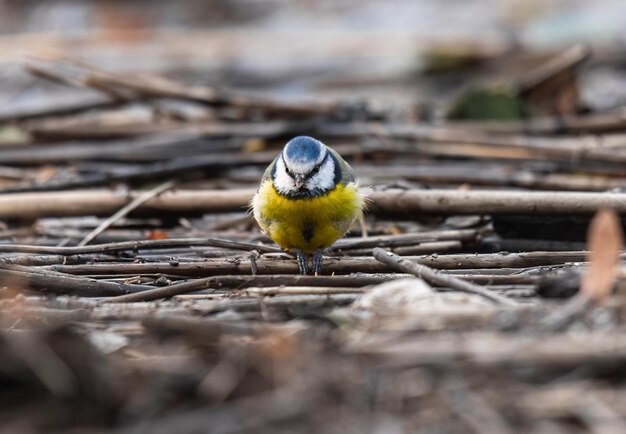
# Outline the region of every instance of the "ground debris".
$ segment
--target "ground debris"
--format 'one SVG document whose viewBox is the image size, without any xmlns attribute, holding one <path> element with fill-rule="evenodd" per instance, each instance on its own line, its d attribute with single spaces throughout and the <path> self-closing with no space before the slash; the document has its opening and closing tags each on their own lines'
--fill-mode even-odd
<svg viewBox="0 0 626 434">
<path fill-rule="evenodd" d="M 527 5 L 519 22 L 510 4 L 474 10 L 431 2 L 285 2 L 217 1 L 208 8 L 201 2 L 60 2 L 4 2 L 0 21 L 9 31 L 0 35 L 0 353 L 0 431 L 22 433 L 406 433 L 618 433 L 626 426 L 626 255 L 621 234 L 626 224 L 626 90 L 622 49 L 589 39 L 558 47 L 552 38 L 540 49 L 519 32 L 540 17 L 558 31 L 552 12 L 573 6 Z M 325 253 L 321 276 L 300 276 L 296 259 L 261 233 L 247 209 L 265 169 L 291 137 L 311 134 L 333 148 L 350 163 L 369 201 L 365 218 Z M 491 18 L 495 37 L 454 39 L 440 36 L 464 21 L 449 15 L 444 27 L 431 18 L 445 8 L 487 28 Z M 399 33 L 374 24 L 388 15 L 411 25 Z M 69 21 L 85 26 L 70 32 L 53 30 Z M 14 53 L 31 50 L 33 55 L 17 60 Z"/>
</svg>

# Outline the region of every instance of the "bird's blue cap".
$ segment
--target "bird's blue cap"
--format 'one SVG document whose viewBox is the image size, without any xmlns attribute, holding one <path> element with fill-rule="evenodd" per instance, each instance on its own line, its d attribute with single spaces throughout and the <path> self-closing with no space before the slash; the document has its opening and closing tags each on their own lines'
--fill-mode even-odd
<svg viewBox="0 0 626 434">
<path fill-rule="evenodd" d="M 322 143 L 312 137 L 306 136 L 297 136 L 289 141 L 285 146 L 284 151 L 284 155 L 289 162 L 303 164 L 317 161 L 321 159 L 324 149 Z"/>
</svg>

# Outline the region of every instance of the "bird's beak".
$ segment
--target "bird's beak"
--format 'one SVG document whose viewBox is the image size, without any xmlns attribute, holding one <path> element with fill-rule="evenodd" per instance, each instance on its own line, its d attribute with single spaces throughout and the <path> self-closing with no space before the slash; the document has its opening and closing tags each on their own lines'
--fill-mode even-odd
<svg viewBox="0 0 626 434">
<path fill-rule="evenodd" d="M 295 188 L 300 189 L 304 184 L 306 180 L 306 179 L 305 175 L 299 174 L 295 174 L 294 177 Z"/>
</svg>

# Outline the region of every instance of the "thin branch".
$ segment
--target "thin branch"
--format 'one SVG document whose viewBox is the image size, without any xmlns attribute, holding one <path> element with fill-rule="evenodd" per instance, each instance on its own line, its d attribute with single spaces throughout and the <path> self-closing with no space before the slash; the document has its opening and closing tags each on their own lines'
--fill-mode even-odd
<svg viewBox="0 0 626 434">
<path fill-rule="evenodd" d="M 137 197 L 131 202 L 123 207 L 110 217 L 101 222 L 97 227 L 83 238 L 78 244 L 79 247 L 86 245 L 111 226 L 137 208 L 149 200 L 157 196 L 163 192 L 170 189 L 175 185 L 175 181 L 168 181 L 144 193 Z"/>
<path fill-rule="evenodd" d="M 385 276 L 312 276 L 290 275 L 252 276 L 216 276 L 177 283 L 166 287 L 156 288 L 138 293 L 118 296 L 106 301 L 113 303 L 151 301 L 186 294 L 206 289 L 255 287 L 274 287 L 278 285 L 310 287 L 314 285 L 325 287 L 344 287 L 357 288 L 369 285 L 382 283 L 390 279 Z"/>
<path fill-rule="evenodd" d="M 35 269 L 31 270 L 19 267 L 12 267 L 0 266 L 0 279 L 6 284 L 12 285 L 13 289 L 29 289 L 60 294 L 70 294 L 88 297 L 93 297 L 114 296 L 151 289 L 154 287 L 146 285 L 123 284 L 82 277 L 71 276 L 48 270 Z"/>
<path fill-rule="evenodd" d="M 108 275 L 115 274 L 122 275 L 155 274 L 161 273 L 183 276 L 204 276 L 230 274 L 251 274 L 250 260 L 246 258 L 211 258 L 201 262 L 187 263 L 156 262 L 150 263 L 122 263 L 113 268 L 109 264 L 53 265 L 52 269 L 71 274 L 98 275 Z M 465 254 L 411 256 L 405 258 L 436 269 L 458 270 L 463 269 L 524 268 L 548 265 L 553 266 L 576 262 L 585 262 L 586 252 L 527 252 L 529 253 Z M 393 268 L 370 257 L 324 257 L 323 273 L 328 274 L 337 273 L 342 274 L 359 272 L 368 273 L 389 273 Z M 263 257 L 255 260 L 259 274 L 283 274 L 298 273 L 297 261 L 291 259 L 267 258 Z"/>
<path fill-rule="evenodd" d="M 177 239 L 129 241 L 107 243 L 89 246 L 63 247 L 31 245 L 17 244 L 0 244 L 0 253 L 17 253 L 44 254 L 68 256 L 72 255 L 87 254 L 109 253 L 125 251 L 130 251 L 166 249 L 180 247 L 202 247 L 206 246 L 221 247 L 225 247 L 230 249 L 247 251 L 254 250 L 264 253 L 283 253 L 283 251 L 277 247 L 260 244 L 215 238 L 179 238 Z"/>
<path fill-rule="evenodd" d="M 601 208 L 611 208 L 622 214 L 626 214 L 626 193 L 558 192 L 534 192 L 494 190 L 490 191 L 413 190 L 390 189 L 368 193 L 370 201 L 368 213 L 387 217 L 399 215 L 412 217 L 418 214 L 453 215 L 496 214 L 539 215 L 551 214 L 570 215 L 591 215 Z M 133 197 L 106 190 L 78 190 L 65 192 L 20 193 L 0 196 L 0 218 L 18 218 L 22 219 L 59 216 L 109 215 L 130 202 Z M 201 213 L 242 211 L 247 208 L 255 191 L 251 189 L 233 189 L 229 190 L 180 190 L 165 193 L 148 201 L 136 209 L 137 212 L 164 213 Z"/>
<path fill-rule="evenodd" d="M 445 287 L 449 287 L 458 291 L 464 292 L 481 296 L 498 304 L 508 306 L 515 305 L 515 302 L 488 289 L 468 282 L 433 269 L 424 265 L 405 259 L 383 249 L 379 248 L 375 248 L 373 252 L 374 257 L 379 261 L 399 271 L 411 273 L 419 277 L 432 284 Z"/>
</svg>

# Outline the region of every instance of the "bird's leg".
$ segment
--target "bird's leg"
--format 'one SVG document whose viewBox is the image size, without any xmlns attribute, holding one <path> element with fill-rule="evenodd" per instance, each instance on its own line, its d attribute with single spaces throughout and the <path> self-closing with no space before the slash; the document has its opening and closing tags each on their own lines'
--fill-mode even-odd
<svg viewBox="0 0 626 434">
<path fill-rule="evenodd" d="M 294 252 L 296 256 L 297 261 L 299 268 L 299 273 L 302 275 L 307 275 L 308 273 L 308 255 L 302 251 L 300 250 L 295 250 Z"/>
<path fill-rule="evenodd" d="M 323 250 L 318 250 L 313 253 L 313 272 L 316 276 L 321 274 L 323 258 Z"/>
</svg>

